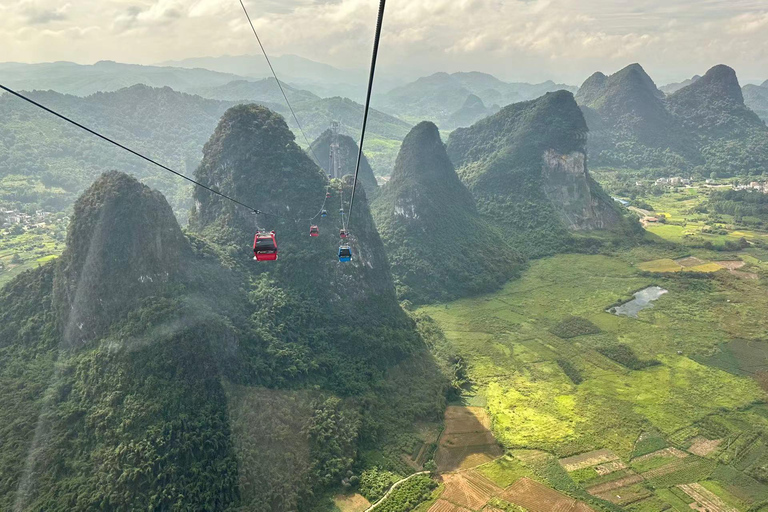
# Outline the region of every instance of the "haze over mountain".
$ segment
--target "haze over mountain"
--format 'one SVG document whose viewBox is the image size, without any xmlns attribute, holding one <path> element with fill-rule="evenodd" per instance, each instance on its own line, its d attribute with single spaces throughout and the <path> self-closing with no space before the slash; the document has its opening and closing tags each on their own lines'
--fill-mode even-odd
<svg viewBox="0 0 768 512">
<path fill-rule="evenodd" d="M 745 104 L 759 116 L 764 121 L 768 124 L 768 81 L 759 86 L 750 84 L 744 86 L 743 89 Z"/>
<path fill-rule="evenodd" d="M 586 122 L 571 93 L 559 90 L 535 100 L 511 105 L 468 128 L 458 129 L 451 134 L 448 144 L 448 154 L 458 169 L 458 174 L 474 196 L 480 212 L 503 229 L 504 236 L 517 249 L 527 256 L 538 256 L 562 250 L 568 243 L 571 232 L 619 228 L 622 223 L 622 216 L 614 202 L 589 175 L 586 163 Z"/>
<path fill-rule="evenodd" d="M 204 69 L 186 69 L 169 67 L 147 66 L 119 63 L 111 61 L 101 61 L 93 65 L 82 65 L 69 62 L 60 62 L 33 64 L 17 63 L 0 63 L 0 74 L 3 78 L 3 84 L 16 90 L 54 90 L 58 92 L 80 96 L 86 96 L 99 92 L 112 92 L 139 84 L 155 87 L 169 87 L 182 92 L 188 92 L 194 88 L 223 86 L 232 81 L 244 79 L 239 75 L 216 72 Z"/>
<path fill-rule="evenodd" d="M 312 241 L 296 221 L 310 205 L 323 199 L 328 182 L 324 174 L 299 147 L 282 117 L 260 106 L 241 105 L 227 111 L 205 148 L 205 157 L 195 176 L 242 200 L 283 216 L 264 220 L 208 194 L 195 193 L 194 234 L 184 236 L 163 196 L 124 174 L 113 172 L 100 177 L 76 202 L 63 257 L 22 275 L 0 290 L 0 345 L 5 363 L 0 368 L 0 463 L 5 475 L 0 484 L 0 508 L 11 510 L 159 509 L 222 510 L 233 508 L 262 511 L 310 510 L 324 499 L 324 491 L 351 477 L 363 450 L 386 450 L 410 431 L 415 419 L 434 419 L 442 411 L 445 382 L 413 325 L 397 303 L 384 251 L 361 189 L 355 215 L 354 262 L 342 266 L 335 258 L 338 235 L 329 229 Z M 278 231 L 281 259 L 267 266 L 252 262 L 248 249 L 257 222 Z M 331 214 L 323 226 L 336 225 L 339 214 Z"/>
<path fill-rule="evenodd" d="M 768 163 L 768 129 L 758 116 L 745 105 L 743 94 L 734 70 L 726 66 L 717 66 L 711 69 L 700 79 L 666 97 L 656 87 L 652 80 L 638 64 L 634 64 L 609 77 L 598 72 L 585 82 L 577 96 L 590 129 L 589 149 L 593 165 L 638 168 L 660 167 L 708 175 L 712 172 L 727 174 L 740 173 L 761 173 Z"/>
<path fill-rule="evenodd" d="M 495 288 L 518 272 L 521 261 L 519 254 L 509 246 L 493 225 L 479 215 L 472 196 L 458 177 L 441 140 L 437 127 L 432 122 L 422 122 L 413 129 L 404 140 L 391 180 L 383 186 L 373 205 L 374 218 L 391 262 L 399 298 L 417 303 L 454 298 L 489 290 Z"/>
<path fill-rule="evenodd" d="M 342 134 L 338 134 L 337 143 L 338 141 L 342 173 L 343 176 L 350 175 L 354 175 L 359 151 L 359 147 L 355 140 L 348 136 Z M 317 162 L 327 174 L 331 174 L 330 160 L 331 145 L 334 139 L 333 131 L 329 128 L 318 137 L 312 144 L 312 151 L 311 156 L 319 158 L 319 162 Z M 378 186 L 376 178 L 365 154 L 363 152 L 358 179 L 370 197 L 374 197 L 377 192 Z"/>
<path fill-rule="evenodd" d="M 466 106 L 467 100 L 473 95 L 479 98 L 485 105 L 490 107 L 492 111 L 512 103 L 534 99 L 548 92 L 563 89 L 575 92 L 576 88 L 548 81 L 540 84 L 506 83 L 486 73 L 470 72 L 472 73 L 437 73 L 395 89 L 376 98 L 376 104 L 380 109 L 410 121 L 421 119 L 428 119 L 445 128 L 453 128 L 452 122 L 463 120 L 477 121 L 477 119 L 461 119 L 461 115 L 451 118 Z"/>
<path fill-rule="evenodd" d="M 672 94 L 685 87 L 699 80 L 701 77 L 700 75 L 696 75 L 691 78 L 678 83 L 672 83 L 658 88 L 663 92 L 668 95 Z"/>
</svg>

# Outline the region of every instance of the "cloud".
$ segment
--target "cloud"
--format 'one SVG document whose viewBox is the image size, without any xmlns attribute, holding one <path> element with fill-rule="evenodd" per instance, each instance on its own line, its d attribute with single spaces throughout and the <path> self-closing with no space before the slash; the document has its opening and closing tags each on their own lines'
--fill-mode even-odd
<svg viewBox="0 0 768 512">
<path fill-rule="evenodd" d="M 388 0 L 381 54 L 382 72 L 395 76 L 427 74 L 436 71 L 480 70 L 508 79 L 539 80 L 551 78 L 576 84 L 598 69 L 609 73 L 631 62 L 641 62 L 660 82 L 683 79 L 719 62 L 730 64 L 749 79 L 768 78 L 765 35 L 768 31 L 768 5 L 762 0 Z M 106 59 L 142 63 L 151 63 L 206 55 L 254 53 L 259 52 L 237 0 L 78 0 L 61 8 L 61 0 L 0 0 L 0 40 L 6 59 L 28 61 L 69 60 L 87 62 Z M 266 47 L 272 54 L 296 54 L 343 68 L 364 67 L 368 65 L 378 3 L 374 0 L 245 0 Z M 51 23 L 56 33 L 26 33 L 23 45 L 13 37 L 20 29 Z M 65 29 L 79 30 L 80 36 L 68 41 Z M 100 33 L 82 32 L 88 27 L 102 27 Z"/>
<path fill-rule="evenodd" d="M 44 8 L 37 3 L 39 2 L 25 1 L 21 3 L 22 9 L 29 24 L 34 25 L 47 24 L 54 21 L 63 21 L 67 19 L 67 12 L 72 5 L 68 3 L 55 8 Z"/>
</svg>

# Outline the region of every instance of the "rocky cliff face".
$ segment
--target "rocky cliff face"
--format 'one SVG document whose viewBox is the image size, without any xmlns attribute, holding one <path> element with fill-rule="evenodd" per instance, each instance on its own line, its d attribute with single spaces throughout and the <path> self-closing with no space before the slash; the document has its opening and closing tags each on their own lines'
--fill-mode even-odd
<svg viewBox="0 0 768 512">
<path fill-rule="evenodd" d="M 141 184 L 134 178 L 118 172 L 110 172 L 98 179 L 76 202 L 67 237 L 67 248 L 60 259 L 56 283 L 55 303 L 60 314 L 65 342 L 72 345 L 94 339 L 106 333 L 108 327 L 134 306 L 141 299 L 159 294 L 170 286 L 179 274 L 188 248 L 171 208 L 161 194 Z"/>
<path fill-rule="evenodd" d="M 584 118 L 571 93 L 560 91 L 530 102 L 512 105 L 466 129 L 456 130 L 451 136 L 448 146 L 449 155 L 458 168 L 459 174 L 474 196 L 482 213 L 504 226 L 506 235 L 530 255 L 548 254 L 563 246 L 571 230 L 609 229 L 620 225 L 621 217 L 612 201 L 590 177 L 586 165 L 585 149 L 587 128 Z"/>
<path fill-rule="evenodd" d="M 615 209 L 606 207 L 604 194 L 597 192 L 598 187 L 589 175 L 587 168 L 585 153 L 575 152 L 565 155 L 561 155 L 553 151 L 548 151 L 544 154 L 543 164 L 544 192 L 554 207 L 562 221 L 573 231 L 578 231 L 614 228 L 620 221 L 620 213 Z"/>
</svg>

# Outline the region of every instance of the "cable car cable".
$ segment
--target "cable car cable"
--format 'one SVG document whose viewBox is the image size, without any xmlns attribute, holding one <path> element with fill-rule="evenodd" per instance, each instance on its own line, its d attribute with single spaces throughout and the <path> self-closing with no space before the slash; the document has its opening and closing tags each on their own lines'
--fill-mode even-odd
<svg viewBox="0 0 768 512">
<path fill-rule="evenodd" d="M 319 166 L 320 161 L 317 157 L 307 136 L 302 127 L 294 110 L 289 101 L 286 93 L 281 82 L 277 76 L 271 62 L 252 21 L 243 1 L 244 0 L 240 0 L 240 3 L 252 30 L 255 36 L 264 56 L 291 113 L 303 136 L 313 157 Z"/>
<path fill-rule="evenodd" d="M 351 218 L 354 202 L 363 151 L 364 141 L 369 113 L 375 73 L 385 9 L 386 0 L 380 0 L 377 24 L 374 42 L 373 52 L 365 107 L 358 154 L 355 172 L 347 224 L 351 223 Z"/>
<path fill-rule="evenodd" d="M 219 196 L 249 210 L 257 214 L 262 214 L 280 218 L 277 215 L 265 212 L 241 202 L 219 191 L 207 186 L 172 169 L 136 151 L 77 122 L 35 101 L 28 97 L 5 86 L 0 84 L 1 89 L 45 111 L 89 133 L 134 155 L 154 165 L 214 194 Z"/>
</svg>

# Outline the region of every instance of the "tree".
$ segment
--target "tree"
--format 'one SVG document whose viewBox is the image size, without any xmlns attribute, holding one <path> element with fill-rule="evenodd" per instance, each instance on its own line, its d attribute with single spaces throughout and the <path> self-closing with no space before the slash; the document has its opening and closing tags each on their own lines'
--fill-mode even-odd
<svg viewBox="0 0 768 512">
<path fill-rule="evenodd" d="M 714 180 L 718 179 L 718 173 L 713 171 L 710 175 L 710 179 Z"/>
<path fill-rule="evenodd" d="M 23 263 L 23 260 L 18 253 L 14 253 L 14 254 L 11 259 L 11 263 L 14 264 L 19 264 Z"/>
</svg>

